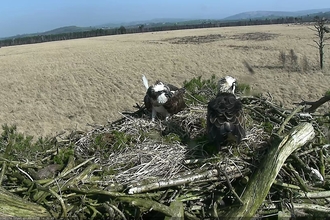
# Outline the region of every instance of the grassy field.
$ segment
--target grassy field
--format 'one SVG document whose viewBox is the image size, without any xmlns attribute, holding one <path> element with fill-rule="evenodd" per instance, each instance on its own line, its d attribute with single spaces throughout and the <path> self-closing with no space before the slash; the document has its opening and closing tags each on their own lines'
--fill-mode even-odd
<svg viewBox="0 0 330 220">
<path fill-rule="evenodd" d="M 17 124 L 18 130 L 27 134 L 37 136 L 54 135 L 63 131 L 79 130 L 88 131 L 88 124 L 103 124 L 120 118 L 122 110 L 133 110 L 133 104 L 142 102 L 145 91 L 141 78 L 144 73 L 151 82 L 159 79 L 181 86 L 184 80 L 201 75 L 206 78 L 214 74 L 219 78 L 229 74 L 237 78 L 239 82 L 250 84 L 253 90 L 265 94 L 270 93 L 275 101 L 291 108 L 293 103 L 302 99 L 313 100 L 317 99 L 330 89 L 329 59 L 330 55 L 329 49 L 325 47 L 325 71 L 318 71 L 318 51 L 313 41 L 315 33 L 306 26 L 292 25 L 273 25 L 271 26 L 256 26 L 185 30 L 127 35 L 110 36 L 45 43 L 40 44 L 5 47 L 0 49 L 0 84 L 1 88 L 0 123 Z M 280 51 L 289 54 L 291 48 L 297 57 L 298 66 L 295 71 L 290 71 L 291 65 L 284 69 L 279 59 Z M 254 68 L 255 74 L 250 76 L 242 61 L 246 61 Z"/>
</svg>

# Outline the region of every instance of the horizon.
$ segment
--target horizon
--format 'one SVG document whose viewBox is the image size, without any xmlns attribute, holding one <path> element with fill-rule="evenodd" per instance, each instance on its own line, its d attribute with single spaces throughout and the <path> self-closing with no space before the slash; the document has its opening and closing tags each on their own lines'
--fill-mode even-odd
<svg viewBox="0 0 330 220">
<path fill-rule="evenodd" d="M 32 1 L 19 0 L 15 1 L 7 1 L 3 3 L 0 9 L 0 38 L 33 33 L 39 33 L 67 26 L 74 26 L 83 27 L 98 26 L 109 23 L 114 23 L 114 24 L 130 22 L 146 21 L 156 19 L 185 19 L 189 20 L 200 19 L 222 19 L 240 13 L 256 11 L 282 11 L 291 12 L 307 10 L 330 8 L 330 4 L 326 0 L 313 1 L 315 2 L 293 0 L 289 2 L 282 0 L 264 2 L 259 0 L 252 0 L 248 2 L 241 2 L 237 0 L 226 0 L 219 2 L 212 0 L 206 0 L 202 1 L 194 0 L 182 0 L 179 2 L 173 0 L 161 1 L 143 0 L 145 1 L 131 0 L 123 0 L 119 2 L 112 0 L 99 0 L 96 2 L 91 2 L 87 0 L 73 0 L 67 1 L 63 0 L 51 1 L 32 0 Z"/>
</svg>

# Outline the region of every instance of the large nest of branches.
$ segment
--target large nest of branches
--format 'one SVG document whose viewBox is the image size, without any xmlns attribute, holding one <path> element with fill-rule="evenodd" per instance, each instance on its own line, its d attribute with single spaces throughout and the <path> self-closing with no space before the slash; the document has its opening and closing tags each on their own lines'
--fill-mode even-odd
<svg viewBox="0 0 330 220">
<path fill-rule="evenodd" d="M 223 146 L 219 153 L 205 135 L 206 123 L 206 109 L 207 101 L 214 97 L 216 92 L 216 81 L 214 77 L 208 80 L 203 80 L 199 77 L 185 83 L 187 108 L 166 121 L 158 120 L 151 122 L 150 115 L 143 106 L 137 104 L 135 112 L 124 113 L 120 120 L 101 126 L 94 126 L 89 133 L 73 132 L 70 136 L 44 139 L 39 139 L 36 143 L 32 143 L 32 139 L 16 133 L 15 127 L 5 126 L 1 139 L 0 151 L 2 164 L 0 180 L 2 188 L 8 193 L 16 194 L 24 200 L 40 206 L 40 210 L 32 206 L 33 216 L 58 218 L 63 217 L 75 217 L 81 219 L 133 219 L 177 217 L 183 219 L 200 219 L 215 218 L 227 215 L 230 210 L 246 202 L 241 199 L 250 181 L 251 175 L 257 172 L 266 157 L 286 136 L 293 128 L 304 122 L 313 124 L 316 136 L 291 154 L 281 168 L 266 195 L 262 200 L 253 215 L 261 217 L 274 215 L 283 216 L 305 216 L 310 214 L 327 217 L 330 210 L 329 200 L 330 196 L 329 189 L 329 134 L 328 117 L 304 113 L 302 106 L 295 109 L 285 109 L 273 103 L 271 97 L 249 96 L 249 85 L 239 85 L 240 96 L 244 105 L 247 135 L 239 145 Z M 24 217 L 17 212 L 8 212 L 0 208 L 0 212 L 7 216 Z M 17 203 L 3 202 L 0 198 L 0 202 L 15 208 Z"/>
</svg>

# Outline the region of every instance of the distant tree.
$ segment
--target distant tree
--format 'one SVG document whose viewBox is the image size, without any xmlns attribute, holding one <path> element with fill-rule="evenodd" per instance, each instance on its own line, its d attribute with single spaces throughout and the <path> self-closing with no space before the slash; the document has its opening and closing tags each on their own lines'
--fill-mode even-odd
<svg viewBox="0 0 330 220">
<path fill-rule="evenodd" d="M 138 26 L 140 32 L 143 32 L 144 25 L 142 24 L 140 26 L 139 24 L 139 28 Z"/>
<path fill-rule="evenodd" d="M 124 26 L 120 26 L 118 30 L 118 33 L 121 34 L 126 34 L 126 28 Z"/>
<path fill-rule="evenodd" d="M 324 25 L 327 23 L 327 19 L 323 17 L 323 19 L 317 16 L 313 19 L 315 20 L 314 28 L 313 30 L 317 33 L 315 34 L 318 38 L 318 40 L 313 40 L 316 44 L 319 51 L 319 58 L 320 68 L 323 69 L 324 57 L 324 52 L 325 40 L 329 39 L 330 38 L 325 38 L 325 33 L 329 33 L 329 28 Z"/>
</svg>

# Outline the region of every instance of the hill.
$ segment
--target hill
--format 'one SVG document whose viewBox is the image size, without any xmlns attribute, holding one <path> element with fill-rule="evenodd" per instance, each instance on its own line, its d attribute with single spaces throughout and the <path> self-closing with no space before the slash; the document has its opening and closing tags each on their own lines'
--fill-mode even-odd
<svg viewBox="0 0 330 220">
<path fill-rule="evenodd" d="M 110 28 L 114 28 L 122 26 L 128 27 L 141 25 L 142 24 L 146 24 L 150 25 L 155 24 L 170 24 L 174 23 L 183 22 L 191 20 L 191 19 L 173 18 L 157 18 L 155 19 L 139 21 L 126 22 L 118 23 L 107 23 L 100 25 L 94 26 L 97 28 L 103 28 L 105 27 Z"/>
<path fill-rule="evenodd" d="M 58 28 L 48 31 L 41 33 L 41 35 L 59 34 L 65 33 L 80 32 L 85 31 L 89 31 L 97 28 L 93 27 L 85 27 L 69 26 L 64 26 L 66 27 L 62 27 Z"/>
<path fill-rule="evenodd" d="M 304 16 L 316 14 L 330 11 L 330 8 L 326 8 L 322 9 L 317 9 L 298 11 L 291 12 L 289 11 L 255 11 L 245 12 L 237 14 L 227 17 L 221 20 L 232 20 L 251 19 L 261 18 L 274 17 L 289 17 Z"/>
<path fill-rule="evenodd" d="M 17 35 L 8 37 L 0 38 L 0 40 L 10 39 L 15 38 L 21 38 L 34 36 L 43 35 L 47 35 L 60 34 L 77 32 L 88 31 L 95 29 L 98 29 L 95 27 L 87 27 L 69 26 L 64 26 L 66 27 L 62 27 L 54 29 L 44 32 L 33 33 Z"/>
</svg>

